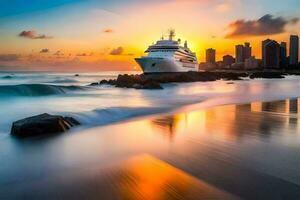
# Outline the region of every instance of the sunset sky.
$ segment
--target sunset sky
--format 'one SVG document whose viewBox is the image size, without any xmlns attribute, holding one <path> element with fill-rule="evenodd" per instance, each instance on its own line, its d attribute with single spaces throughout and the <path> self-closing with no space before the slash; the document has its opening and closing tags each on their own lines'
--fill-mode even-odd
<svg viewBox="0 0 300 200">
<path fill-rule="evenodd" d="M 205 48 L 217 48 L 217 58 L 221 59 L 224 54 L 234 54 L 234 45 L 245 42 L 251 42 L 255 56 L 260 59 L 261 55 L 260 45 L 263 39 L 269 38 L 288 42 L 290 34 L 300 34 L 300 21 L 298 22 L 300 15 L 300 4 L 298 0 L 168 0 L 86 0 L 1 0 L 0 15 L 0 70 L 78 71 L 125 70 L 139 69 L 133 58 L 141 56 L 147 47 L 161 37 L 170 28 L 175 28 L 177 38 L 188 41 L 191 49 L 196 52 L 199 62 L 204 60 Z"/>
</svg>

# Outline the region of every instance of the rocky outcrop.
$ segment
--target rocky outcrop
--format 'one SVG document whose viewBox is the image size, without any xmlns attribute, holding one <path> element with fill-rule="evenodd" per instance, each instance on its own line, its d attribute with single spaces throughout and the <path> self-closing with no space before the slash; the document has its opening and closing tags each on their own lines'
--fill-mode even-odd
<svg viewBox="0 0 300 200">
<path fill-rule="evenodd" d="M 115 80 L 109 79 L 111 80 L 103 80 L 99 82 L 93 83 L 90 85 L 95 86 L 105 84 L 113 85 L 117 87 L 123 88 L 146 89 L 162 89 L 161 84 L 168 83 L 173 83 L 196 82 L 203 82 L 220 80 L 233 81 L 240 80 L 244 80 L 241 78 L 250 77 L 251 79 L 258 78 L 265 78 L 269 79 L 274 78 L 283 78 L 290 73 L 284 73 L 280 71 L 261 71 L 251 72 L 229 71 L 207 71 L 205 72 L 193 72 L 171 73 L 162 73 L 131 75 L 126 74 L 120 75 Z M 296 74 L 296 72 L 293 73 Z"/>
<path fill-rule="evenodd" d="M 64 132 L 68 130 L 72 127 L 80 124 L 77 120 L 71 117 L 65 117 L 58 115 L 52 115 L 45 113 L 43 114 L 23 119 L 17 121 L 12 124 L 11 133 L 13 136 L 22 137 L 28 137 L 33 136 L 44 135 L 55 134 Z"/>
<path fill-rule="evenodd" d="M 129 75 L 128 74 L 120 75 L 114 80 L 103 80 L 98 83 L 92 83 L 92 85 L 107 84 L 122 88 L 146 89 L 163 89 L 161 85 L 163 83 L 173 83 L 194 82 L 198 82 L 214 81 L 222 79 L 227 80 L 241 80 L 241 77 L 245 77 L 249 75 L 246 73 L 214 72 L 186 72 L 184 73 L 167 73 L 151 74 Z"/>
<path fill-rule="evenodd" d="M 255 72 L 249 75 L 250 79 L 260 78 L 271 79 L 282 79 L 286 77 L 283 75 L 288 75 L 282 72 Z"/>
</svg>

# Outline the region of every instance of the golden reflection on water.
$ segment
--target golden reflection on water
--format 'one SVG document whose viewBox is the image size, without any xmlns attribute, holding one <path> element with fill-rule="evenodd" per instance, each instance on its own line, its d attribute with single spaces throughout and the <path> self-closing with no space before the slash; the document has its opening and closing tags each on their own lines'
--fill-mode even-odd
<svg viewBox="0 0 300 200">
<path fill-rule="evenodd" d="M 158 117 L 151 121 L 151 126 L 154 132 L 164 136 L 172 141 L 181 135 L 183 137 L 187 135 L 192 136 L 204 134 L 226 140 L 236 140 L 244 136 L 251 134 L 256 134 L 262 136 L 270 136 L 273 128 L 281 129 L 290 128 L 290 131 L 295 131 L 298 126 L 297 120 L 300 107 L 300 99 L 287 99 L 273 102 L 254 102 L 250 104 L 238 105 L 231 105 L 221 106 L 205 110 L 195 111 L 191 112 Z"/>
<path fill-rule="evenodd" d="M 298 98 L 268 103 L 258 102 L 242 105 L 227 105 L 209 109 L 156 117 L 152 118 L 87 130 L 86 133 L 65 135 L 65 140 L 56 140 L 49 144 L 46 158 L 52 158 L 46 164 L 52 167 L 62 163 L 71 168 L 75 167 L 75 172 L 68 175 L 66 171 L 58 175 L 66 178 L 53 180 L 44 184 L 35 184 L 27 187 L 32 190 L 23 189 L 30 194 L 35 194 L 31 191 L 44 191 L 35 188 L 41 186 L 47 187 L 52 183 L 55 195 L 61 195 L 55 193 L 57 189 L 64 193 L 74 194 L 81 191 L 83 196 L 91 192 L 100 197 L 107 196 L 112 197 L 107 199 L 139 200 L 144 199 L 151 200 L 186 199 L 235 199 L 217 188 L 221 186 L 215 183 L 222 183 L 222 177 L 235 183 L 235 176 L 249 173 L 248 169 L 240 174 L 239 166 L 226 165 L 230 162 L 240 164 L 239 159 L 255 166 L 264 162 L 263 169 L 268 169 L 277 158 L 272 155 L 274 151 L 281 152 L 285 148 L 273 149 L 269 153 L 266 148 L 273 148 L 269 141 L 274 138 L 274 144 L 282 143 L 284 147 L 291 146 L 296 150 L 299 146 L 299 131 L 298 116 L 300 104 Z M 275 163 L 284 169 L 288 166 L 297 173 L 297 163 L 294 162 L 296 153 L 289 158 L 290 165 L 282 164 L 281 159 Z M 29 160 L 37 153 L 43 152 L 30 149 L 30 153 L 26 160 L 26 167 Z M 85 169 L 81 174 L 77 172 L 77 167 Z M 78 191 L 73 190 L 73 185 L 77 185 Z M 256 183 L 260 183 L 262 179 L 258 178 Z M 107 171 L 104 166 L 109 163 Z M 29 149 L 23 148 L 22 153 Z M 129 158 L 126 162 L 119 161 Z M 191 176 L 187 171 L 198 177 Z M 169 161 L 171 165 L 161 160 Z M 229 170 L 222 170 L 229 166 Z M 245 189 L 241 185 L 239 190 Z M 16 155 L 21 155 L 19 150 Z M 45 169 L 45 164 L 40 167 Z M 98 166 L 104 167 L 98 170 Z M 23 172 L 24 167 L 19 170 Z M 40 160 L 40 156 L 35 156 Z M 108 171 L 107 176 L 103 176 Z M 24 183 L 26 188 L 28 183 Z M 257 147 L 261 149 L 256 151 Z"/>
<path fill-rule="evenodd" d="M 298 98 L 294 98 L 296 99 L 288 99 L 279 101 L 271 102 L 255 102 L 251 103 L 251 111 L 256 112 L 273 112 L 277 113 L 294 114 L 300 113 L 300 99 Z"/>
<path fill-rule="evenodd" d="M 137 156 L 130 159 L 124 163 L 122 168 L 119 172 L 117 178 L 119 191 L 122 198 L 120 199 L 133 200 L 157 200 L 190 199 L 235 199 L 235 197 L 219 190 L 214 187 L 207 184 L 168 164 L 149 155 L 140 155 L 142 156 Z"/>
</svg>

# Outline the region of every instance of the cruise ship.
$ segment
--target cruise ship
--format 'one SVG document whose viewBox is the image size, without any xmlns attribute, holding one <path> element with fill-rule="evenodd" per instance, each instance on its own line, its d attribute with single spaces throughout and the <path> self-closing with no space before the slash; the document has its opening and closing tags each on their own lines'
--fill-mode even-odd
<svg viewBox="0 0 300 200">
<path fill-rule="evenodd" d="M 170 29 L 169 34 L 169 38 L 167 39 L 162 38 L 154 44 L 148 47 L 148 49 L 144 52 L 148 54 L 147 55 L 139 58 L 135 58 L 136 62 L 140 65 L 144 73 L 160 73 L 179 72 L 198 71 L 198 64 L 196 54 L 189 49 L 188 46 L 187 41 L 185 41 L 183 47 L 181 44 L 181 40 L 173 40 L 175 36 L 175 31 Z"/>
</svg>

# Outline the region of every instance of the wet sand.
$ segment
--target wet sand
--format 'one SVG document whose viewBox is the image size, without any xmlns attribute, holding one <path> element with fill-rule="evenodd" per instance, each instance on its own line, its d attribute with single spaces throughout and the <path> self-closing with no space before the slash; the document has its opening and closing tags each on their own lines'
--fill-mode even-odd
<svg viewBox="0 0 300 200">
<path fill-rule="evenodd" d="M 256 102 L 244 105 L 230 105 L 179 113 L 154 116 L 148 118 L 101 127 L 84 130 L 76 130 L 67 134 L 50 138 L 39 138 L 22 141 L 7 137 L 1 140 L 0 149 L 1 154 L 0 177 L 0 199 L 156 199 L 285 199 L 300 199 L 300 126 L 298 122 L 300 107 L 300 99 L 288 99 L 274 102 Z"/>
</svg>

